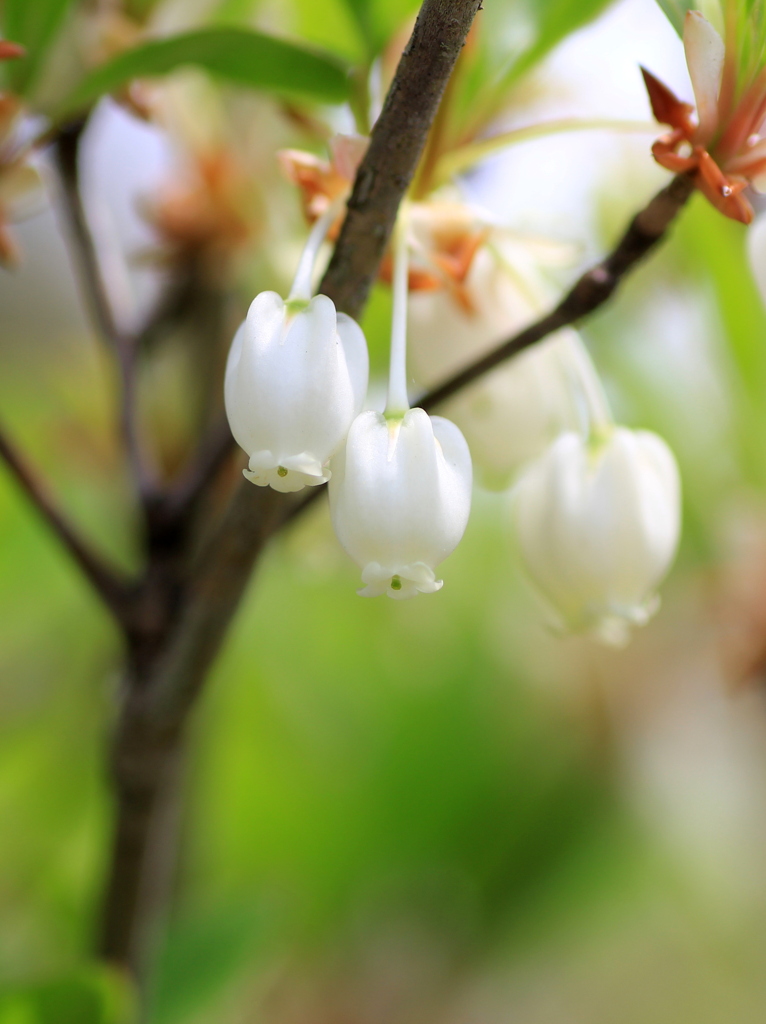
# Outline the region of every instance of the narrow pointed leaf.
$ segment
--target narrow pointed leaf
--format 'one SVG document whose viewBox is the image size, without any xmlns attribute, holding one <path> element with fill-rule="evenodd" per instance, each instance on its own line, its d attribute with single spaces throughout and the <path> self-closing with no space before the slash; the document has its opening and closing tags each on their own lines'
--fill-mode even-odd
<svg viewBox="0 0 766 1024">
<path fill-rule="evenodd" d="M 25 94 L 33 84 L 42 66 L 41 61 L 54 38 L 72 4 L 72 0 L 6 0 L 2 5 L 2 36 L 25 47 L 27 55 L 7 68 L 7 81 L 16 93 Z"/>
<path fill-rule="evenodd" d="M 187 65 L 198 66 L 217 76 L 247 87 L 282 93 L 298 93 L 328 102 L 341 102 L 348 96 L 348 78 L 344 67 L 334 58 L 258 32 L 230 27 L 214 27 L 164 39 L 153 40 L 126 52 L 88 75 L 63 103 L 60 114 L 70 114 L 86 107 L 102 95 L 119 88 L 134 78 L 160 76 Z"/>
</svg>

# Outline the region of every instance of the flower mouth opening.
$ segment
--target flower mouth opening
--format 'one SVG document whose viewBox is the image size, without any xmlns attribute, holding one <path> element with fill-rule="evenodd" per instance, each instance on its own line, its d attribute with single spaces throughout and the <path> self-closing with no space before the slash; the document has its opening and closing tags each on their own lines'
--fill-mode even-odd
<svg viewBox="0 0 766 1024">
<path fill-rule="evenodd" d="M 283 478 L 288 475 L 288 469 L 281 465 L 277 467 L 277 475 Z"/>
<path fill-rule="evenodd" d="M 402 581 L 399 575 L 393 575 L 390 582 L 390 586 L 392 590 L 396 591 L 400 591 L 402 588 Z"/>
</svg>

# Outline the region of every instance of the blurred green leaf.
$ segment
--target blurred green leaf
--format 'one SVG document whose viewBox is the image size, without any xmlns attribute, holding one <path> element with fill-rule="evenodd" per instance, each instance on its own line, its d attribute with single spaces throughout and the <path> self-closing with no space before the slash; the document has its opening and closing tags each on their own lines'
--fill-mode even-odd
<svg viewBox="0 0 766 1024">
<path fill-rule="evenodd" d="M 252 16 L 257 4 L 257 0 L 219 0 L 211 12 L 210 21 L 215 24 L 239 25 L 246 24 Z"/>
<path fill-rule="evenodd" d="M 421 4 L 416 0 L 345 0 L 345 4 L 353 18 L 367 46 L 369 58 L 374 58 L 384 49 L 394 35 L 418 9 Z"/>
<path fill-rule="evenodd" d="M 203 1009 L 231 979 L 250 953 L 260 924 L 256 905 L 246 900 L 224 906 L 203 914 L 186 915 L 171 928 L 158 964 L 158 978 L 150 1017 L 152 1024 L 177 1024 Z"/>
<path fill-rule="evenodd" d="M 766 404 L 766 313 L 750 269 L 746 249 L 746 234 L 740 225 L 720 215 L 708 202 L 698 199 L 680 220 L 676 230 L 686 256 L 694 270 L 714 293 L 718 306 L 731 365 L 736 377 L 731 383 L 737 399 L 735 405 L 744 460 L 750 473 L 759 484 L 766 482 L 766 454 L 763 410 Z"/>
<path fill-rule="evenodd" d="M 58 979 L 4 991 L 0 990 L 0 1024 L 129 1024 L 134 1018 L 134 1002 L 125 977 L 108 969 L 95 967 Z"/>
<path fill-rule="evenodd" d="M 327 49 L 357 64 L 363 64 L 367 59 L 367 45 L 356 21 L 344 0 L 328 0 L 320 5 L 314 0 L 293 0 L 296 21 L 295 26 L 301 37 L 311 44 Z"/>
<path fill-rule="evenodd" d="M 2 6 L 2 31 L 5 38 L 24 45 L 29 53 L 21 60 L 10 62 L 6 69 L 9 84 L 17 93 L 24 94 L 34 82 L 47 48 L 53 40 L 73 0 L 6 0 Z"/>
<path fill-rule="evenodd" d="M 62 113 L 72 113 L 88 105 L 102 95 L 118 88 L 134 78 L 163 75 L 185 65 L 197 65 L 214 74 L 248 87 L 270 91 L 306 94 L 327 102 L 341 102 L 347 97 L 349 89 L 346 71 L 336 59 L 258 32 L 228 27 L 215 27 L 150 42 L 122 54 L 86 77 L 62 104 Z"/>
</svg>

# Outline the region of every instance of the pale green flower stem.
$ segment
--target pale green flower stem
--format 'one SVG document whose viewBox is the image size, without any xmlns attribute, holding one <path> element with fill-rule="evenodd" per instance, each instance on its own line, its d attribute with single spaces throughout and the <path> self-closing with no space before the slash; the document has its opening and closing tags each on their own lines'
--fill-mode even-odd
<svg viewBox="0 0 766 1024">
<path fill-rule="evenodd" d="M 407 391 L 406 356 L 407 309 L 408 295 L 408 249 L 406 215 L 406 210 L 402 207 L 395 227 L 393 241 L 393 276 L 392 287 L 393 299 L 389 381 L 385 415 L 387 419 L 399 419 L 410 409 Z"/>
<path fill-rule="evenodd" d="M 593 440 L 598 440 L 609 435 L 614 427 L 614 419 L 607 397 L 596 369 L 584 344 L 579 337 L 573 337 L 568 349 L 568 359 L 573 379 L 573 383 L 582 398 L 585 411 L 584 434 Z"/>
<path fill-rule="evenodd" d="M 287 302 L 308 302 L 313 294 L 312 280 L 314 268 L 319 251 L 333 223 L 342 209 L 346 199 L 345 195 L 333 201 L 324 213 L 314 223 L 303 250 Z"/>
</svg>

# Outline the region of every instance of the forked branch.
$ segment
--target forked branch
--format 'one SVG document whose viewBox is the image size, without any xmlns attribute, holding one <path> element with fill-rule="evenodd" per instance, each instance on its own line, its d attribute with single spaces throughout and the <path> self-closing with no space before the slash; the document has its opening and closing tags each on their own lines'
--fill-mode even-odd
<svg viewBox="0 0 766 1024">
<path fill-rule="evenodd" d="M 4 432 L 0 431 L 0 456 L 23 491 L 73 558 L 96 591 L 120 622 L 125 622 L 132 593 L 130 581 L 93 551 L 59 509 L 44 485 Z"/>
<path fill-rule="evenodd" d="M 427 410 L 431 410 L 480 377 L 514 355 L 563 327 L 576 324 L 603 305 L 611 296 L 624 278 L 664 236 L 670 224 L 694 191 L 694 185 L 687 175 L 678 175 L 635 216 L 613 251 L 599 263 L 583 274 L 553 310 L 418 399 L 417 405 Z"/>
</svg>

